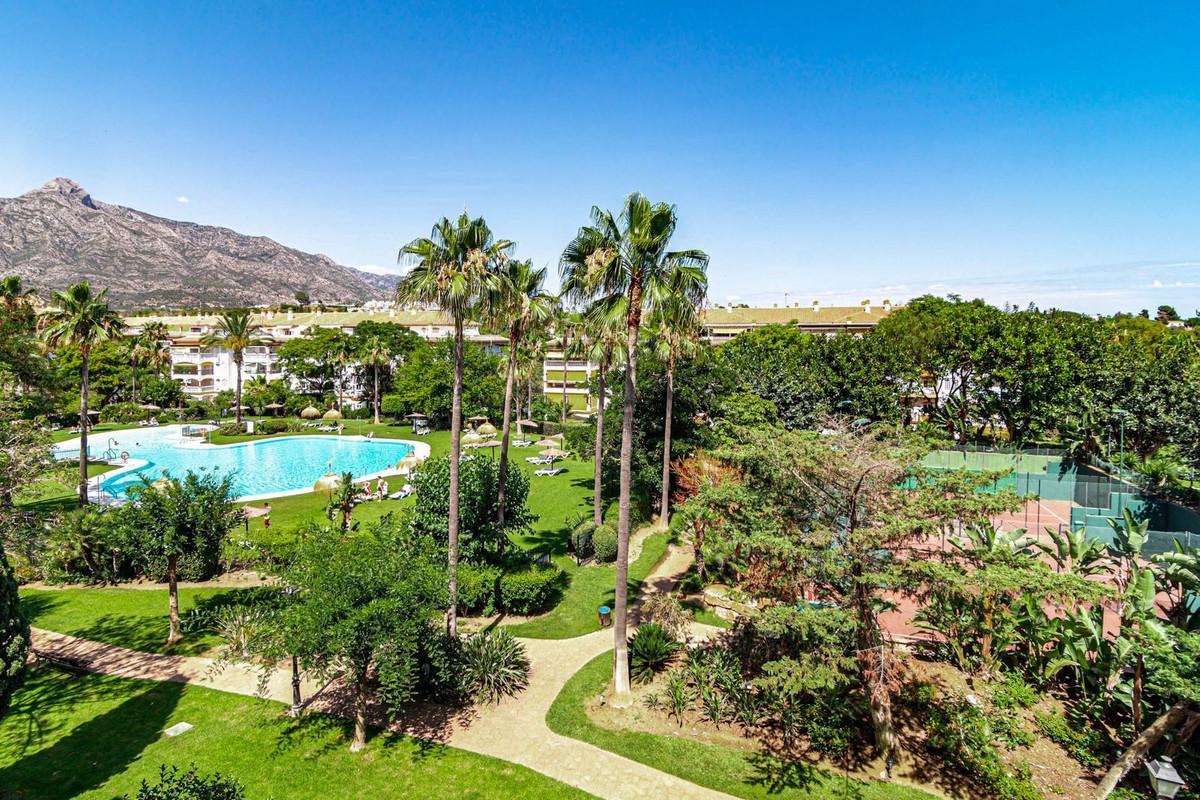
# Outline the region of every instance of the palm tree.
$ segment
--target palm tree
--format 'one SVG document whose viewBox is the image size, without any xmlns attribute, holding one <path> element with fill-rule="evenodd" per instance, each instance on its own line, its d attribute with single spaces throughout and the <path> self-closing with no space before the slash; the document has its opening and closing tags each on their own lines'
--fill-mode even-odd
<svg viewBox="0 0 1200 800">
<path fill-rule="evenodd" d="M 20 275 L 11 275 L 0 278 L 0 304 L 8 314 L 28 306 L 30 296 L 34 295 L 36 290 L 24 288 Z"/>
<path fill-rule="evenodd" d="M 379 336 L 370 336 L 362 345 L 358 353 L 359 359 L 364 366 L 370 366 L 373 370 L 373 397 L 374 425 L 380 424 L 380 368 L 391 365 L 392 355 L 391 350 L 387 343 Z"/>
<path fill-rule="evenodd" d="M 330 354 L 332 363 L 336 366 L 336 384 L 337 388 L 336 403 L 339 412 L 343 411 L 344 382 L 346 369 L 355 356 L 352 339 L 348 336 L 342 335 L 332 343 Z"/>
<path fill-rule="evenodd" d="M 53 294 L 52 303 L 56 308 L 46 313 L 42 319 L 44 340 L 51 347 L 73 346 L 79 349 L 81 356 L 80 411 L 79 506 L 88 505 L 88 484 L 87 461 L 88 435 L 89 359 L 93 346 L 121 335 L 124 325 L 119 315 L 111 309 L 105 299 L 106 289 L 93 293 L 88 282 L 83 281 Z"/>
<path fill-rule="evenodd" d="M 582 300 L 597 297 L 611 307 L 609 314 L 624 311 L 626 332 L 626 363 L 620 470 L 618 542 L 614 612 L 614 674 L 615 692 L 618 703 L 629 703 L 630 692 L 627 641 L 628 546 L 630 533 L 633 429 L 638 340 L 643 313 L 677 297 L 698 304 L 706 292 L 708 255 L 699 250 L 667 251 L 677 223 L 675 207 L 664 203 L 654 204 L 637 192 L 628 197 L 619 216 L 593 206 L 590 224 L 581 228 L 559 259 L 563 288 L 568 297 Z"/>
<path fill-rule="evenodd" d="M 488 311 L 491 323 L 497 328 L 504 328 L 509 341 L 505 391 L 502 419 L 502 433 L 497 482 L 497 522 L 503 525 L 505 510 L 504 505 L 509 455 L 510 430 L 515 380 L 519 357 L 519 350 L 528 335 L 542 328 L 553 317 L 556 307 L 556 299 L 543 291 L 546 269 L 533 267 L 532 262 L 512 260 L 501 270 Z"/>
<path fill-rule="evenodd" d="M 701 331 L 696 304 L 681 298 L 673 298 L 671 302 L 661 304 L 655 311 L 650 321 L 653 346 L 659 358 L 664 362 L 666 375 L 666 388 L 660 510 L 659 525 L 665 529 L 669 524 L 669 511 L 671 464 L 671 443 L 673 412 L 673 381 L 675 367 L 678 359 L 689 356 L 697 349 Z"/>
<path fill-rule="evenodd" d="M 235 422 L 240 425 L 242 421 L 242 371 L 245 349 L 256 344 L 260 341 L 253 336 L 258 326 L 251 323 L 251 312 L 245 309 L 235 309 L 223 312 L 218 317 L 216 330 L 202 338 L 203 343 L 208 346 L 222 347 L 230 352 L 236 368 L 235 403 Z"/>
<path fill-rule="evenodd" d="M 125 353 L 131 368 L 131 393 L 130 398 L 131 402 L 137 403 L 137 379 L 138 369 L 145 360 L 150 356 L 142 337 L 136 337 L 126 341 L 124 348 Z"/>
<path fill-rule="evenodd" d="M 562 298 L 559 298 L 559 310 L 556 321 L 556 325 L 560 336 L 561 352 L 562 379 L 560 388 L 561 392 L 560 430 L 565 427 L 568 408 L 568 367 L 569 359 L 574 353 L 572 334 L 573 319 Z"/>
<path fill-rule="evenodd" d="M 147 352 L 146 365 L 152 368 L 156 375 L 161 374 L 163 368 L 169 365 L 171 360 L 169 346 L 165 343 L 170 341 L 170 331 L 164 323 L 157 321 L 150 321 L 143 326 L 140 337 Z"/>
<path fill-rule="evenodd" d="M 464 325 L 468 314 L 479 311 L 478 306 L 489 299 L 497 283 L 497 271 L 506 266 L 513 243 L 508 240 L 496 240 L 483 218 L 472 219 L 464 212 L 453 222 L 445 217 L 434 225 L 430 237 L 416 239 L 402 248 L 399 257 L 416 263 L 397 286 L 397 302 L 433 304 L 450 315 L 453 321 L 454 351 L 454 370 L 450 435 L 448 549 L 449 575 L 449 607 L 447 611 L 447 630 L 452 637 L 457 635 L 457 574 L 459 519 L 459 480 L 461 444 Z"/>
<path fill-rule="evenodd" d="M 597 525 L 603 524 L 602 491 L 602 454 L 607 395 L 607 375 L 612 366 L 623 363 L 624 351 L 620 346 L 624 322 L 624 315 L 607 313 L 612 307 L 600 300 L 591 306 L 584 315 L 587 346 L 587 359 L 598 365 L 597 378 L 597 405 L 594 453 L 593 498 L 593 522 Z"/>
</svg>

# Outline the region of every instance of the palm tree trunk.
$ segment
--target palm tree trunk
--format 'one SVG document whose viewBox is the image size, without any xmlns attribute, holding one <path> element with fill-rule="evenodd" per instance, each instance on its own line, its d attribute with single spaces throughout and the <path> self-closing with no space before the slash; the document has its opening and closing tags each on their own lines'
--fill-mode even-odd
<svg viewBox="0 0 1200 800">
<path fill-rule="evenodd" d="M 242 360 L 239 353 L 235 356 L 236 378 L 236 390 L 235 394 L 236 414 L 235 418 L 238 425 L 242 424 Z"/>
<path fill-rule="evenodd" d="M 462 423 L 461 416 L 463 368 L 463 320 L 456 316 L 454 336 L 454 377 L 453 381 L 449 479 L 448 568 L 449 607 L 447 611 L 447 630 L 451 637 L 457 637 L 457 573 L 459 526 L 459 483 L 461 443 L 460 439 Z"/>
<path fill-rule="evenodd" d="M 374 387 L 373 391 L 374 409 L 374 425 L 380 425 L 380 405 L 379 382 L 379 367 L 377 363 L 374 367 Z"/>
<path fill-rule="evenodd" d="M 510 428 L 516 364 L 516 355 L 517 337 L 510 336 L 504 401 L 502 416 L 502 436 L 497 479 L 497 522 L 502 528 L 505 521 L 505 496 L 509 456 Z"/>
<path fill-rule="evenodd" d="M 659 526 L 665 528 L 669 526 L 669 501 L 673 400 L 673 379 L 674 359 L 670 358 L 667 363 L 666 376 L 666 398 L 664 426 L 662 473 Z"/>
<path fill-rule="evenodd" d="M 358 752 L 365 748 L 367 731 L 367 678 L 364 670 L 363 674 L 359 675 L 355 683 L 354 733 L 352 743 L 350 747 L 351 752 Z"/>
<path fill-rule="evenodd" d="M 561 392 L 561 412 L 560 425 L 564 427 L 567 414 L 567 387 L 568 367 L 567 354 L 569 342 L 564 328 L 562 359 L 563 359 L 563 370 Z"/>
<path fill-rule="evenodd" d="M 598 408 L 594 454 L 593 501 L 593 523 L 598 526 L 603 523 L 602 494 L 602 455 L 605 414 L 607 364 L 603 360 L 599 366 L 598 387 Z"/>
<path fill-rule="evenodd" d="M 169 634 L 167 644 L 172 645 L 176 643 L 181 639 L 177 577 L 177 564 L 178 556 L 170 555 L 167 560 L 167 571 L 169 602 Z"/>
<path fill-rule="evenodd" d="M 89 370 L 89 348 L 85 345 L 81 350 L 82 365 L 81 370 L 80 415 L 79 491 L 79 505 L 82 507 L 88 505 L 88 418 Z"/>
<path fill-rule="evenodd" d="M 1097 787 L 1094 796 L 1096 800 L 1104 800 L 1127 774 L 1138 766 L 1165 734 L 1180 724 L 1187 715 L 1191 703 L 1187 700 L 1181 700 L 1172 706 L 1141 733 L 1106 773 Z"/>
<path fill-rule="evenodd" d="M 137 366 L 134 362 L 131 366 L 131 402 L 136 403 L 137 401 Z"/>
<path fill-rule="evenodd" d="M 638 334 L 640 324 L 641 288 L 640 276 L 636 276 L 630 287 L 630 312 L 627 326 L 625 390 L 624 396 L 619 486 L 618 549 L 616 560 L 615 599 L 613 612 L 614 642 L 614 705 L 622 706 L 630 703 L 630 686 L 627 637 L 628 558 L 631 521 L 631 503 L 633 424 L 635 405 Z"/>
</svg>

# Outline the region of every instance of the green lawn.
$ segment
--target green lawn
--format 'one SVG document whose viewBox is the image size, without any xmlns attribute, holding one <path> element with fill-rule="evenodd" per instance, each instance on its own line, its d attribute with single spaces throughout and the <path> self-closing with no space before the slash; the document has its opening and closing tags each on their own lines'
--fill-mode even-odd
<svg viewBox="0 0 1200 800">
<path fill-rule="evenodd" d="M 168 628 L 168 595 L 166 589 L 69 588 L 48 590 L 21 589 L 21 606 L 29 616 L 32 626 L 147 652 L 195 655 L 206 651 L 221 643 L 217 637 L 208 633 L 191 633 L 171 649 L 166 647 Z M 233 599 L 239 590 L 205 589 L 185 589 L 180 589 L 180 610 L 182 615 L 198 606 Z"/>
<path fill-rule="evenodd" d="M 48 475 L 37 480 L 25 488 L 18 491 L 14 502 L 26 510 L 42 513 L 50 513 L 76 507 L 78 502 L 77 488 L 78 484 L 77 461 L 69 465 L 61 465 L 56 468 L 56 474 Z M 88 463 L 88 476 L 95 476 L 117 468 L 113 466 L 99 463 Z"/>
<path fill-rule="evenodd" d="M 589 795 L 514 764 L 390 733 L 374 735 L 364 753 L 350 754 L 348 722 L 313 714 L 297 723 L 284 715 L 280 704 L 172 682 L 155 683 L 91 675 L 76 677 L 44 667 L 30 675 L 0 727 L 0 795 L 53 800 L 82 797 L 99 800 L 134 794 L 143 779 L 155 780 L 161 764 L 174 764 L 186 769 L 192 762 L 204 773 L 218 772 L 235 777 L 245 785 L 247 798 L 304 800 L 336 797 L 585 798 Z M 174 739 L 161 735 L 162 730 L 181 721 L 196 727 Z"/>
<path fill-rule="evenodd" d="M 603 605 L 612 607 L 615 601 L 615 567 L 611 565 L 597 565 L 576 567 L 570 556 L 556 557 L 556 562 L 568 572 L 570 584 L 559 604 L 546 614 L 509 628 L 514 635 L 531 638 L 560 639 L 583 635 L 599 629 L 598 608 Z M 642 581 L 664 554 L 669 536 L 665 533 L 655 533 L 646 538 L 638 559 L 629 566 L 628 597 L 631 603 Z"/>
<path fill-rule="evenodd" d="M 779 798 L 783 800 L 807 800 L 819 798 L 853 798 L 857 800 L 930 800 L 932 795 L 911 787 L 893 783 L 865 782 L 834 774 L 807 765 L 781 761 L 761 754 L 679 737 L 632 731 L 620 731 L 598 726 L 586 715 L 585 706 L 589 699 L 605 691 L 610 682 L 613 656 L 611 650 L 595 658 L 569 680 L 555 700 L 546 717 L 547 725 L 557 733 L 581 740 L 697 784 L 741 798 Z"/>
</svg>

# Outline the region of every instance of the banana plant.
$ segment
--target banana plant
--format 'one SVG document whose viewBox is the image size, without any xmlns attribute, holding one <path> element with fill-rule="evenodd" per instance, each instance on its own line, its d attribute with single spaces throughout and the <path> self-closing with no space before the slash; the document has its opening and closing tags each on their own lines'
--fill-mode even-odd
<svg viewBox="0 0 1200 800">
<path fill-rule="evenodd" d="M 1167 595 L 1166 616 L 1173 624 L 1187 631 L 1200 631 L 1200 548 L 1185 549 L 1176 539 L 1174 543 L 1174 551 L 1153 556 L 1150 561 L 1157 567 L 1158 589 Z"/>
<path fill-rule="evenodd" d="M 1108 567 L 1104 542 L 1100 539 L 1090 536 L 1085 528 L 1060 532 L 1051 527 L 1045 527 L 1050 543 L 1039 542 L 1034 546 L 1052 559 L 1058 572 L 1083 577 L 1087 577 L 1106 572 Z"/>
</svg>

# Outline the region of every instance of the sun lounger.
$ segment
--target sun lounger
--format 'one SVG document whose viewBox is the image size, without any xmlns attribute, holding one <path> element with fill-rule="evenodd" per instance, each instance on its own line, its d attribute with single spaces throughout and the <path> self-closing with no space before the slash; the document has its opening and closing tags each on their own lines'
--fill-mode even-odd
<svg viewBox="0 0 1200 800">
<path fill-rule="evenodd" d="M 527 447 L 531 445 L 533 441 L 522 439 L 518 440 L 511 441 L 511 445 L 515 447 Z"/>
<path fill-rule="evenodd" d="M 545 467 L 534 472 L 534 475 L 552 477 L 565 471 L 565 468 L 559 468 Z"/>
<path fill-rule="evenodd" d="M 388 499 L 395 500 L 402 499 L 412 494 L 412 489 L 408 490 L 402 490 L 392 493 L 388 495 Z"/>
</svg>

